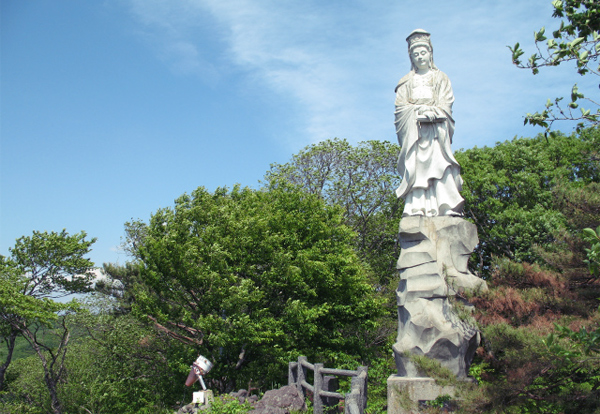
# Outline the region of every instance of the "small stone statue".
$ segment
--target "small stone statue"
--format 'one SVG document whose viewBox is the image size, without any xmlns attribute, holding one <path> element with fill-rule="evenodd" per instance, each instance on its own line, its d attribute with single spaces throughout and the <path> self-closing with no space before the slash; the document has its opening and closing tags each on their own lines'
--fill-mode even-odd
<svg viewBox="0 0 600 414">
<path fill-rule="evenodd" d="M 395 125 L 399 142 L 402 147 L 398 162 L 398 171 L 403 179 L 400 186 L 396 191 L 397 196 L 405 199 L 405 206 L 403 216 L 462 216 L 464 201 L 459 192 L 462 188 L 462 179 L 460 175 L 460 167 L 453 155 L 450 147 L 454 131 L 454 121 L 452 117 L 452 106 L 454 99 L 450 81 L 447 76 L 436 67 L 433 60 L 433 50 L 430 39 L 430 33 L 421 29 L 416 29 L 407 38 L 409 54 L 412 65 L 411 71 L 400 80 L 396 89 L 395 112 Z"/>
</svg>

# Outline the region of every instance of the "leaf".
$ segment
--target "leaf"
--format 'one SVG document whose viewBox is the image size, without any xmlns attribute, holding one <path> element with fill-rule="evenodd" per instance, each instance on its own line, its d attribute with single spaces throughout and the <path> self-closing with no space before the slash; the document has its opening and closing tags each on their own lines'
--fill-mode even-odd
<svg viewBox="0 0 600 414">
<path fill-rule="evenodd" d="M 544 340 L 544 344 L 549 348 L 553 345 L 554 341 L 554 334 L 552 333 L 547 336 L 548 337 Z"/>
<path fill-rule="evenodd" d="M 533 54 L 528 60 L 531 67 L 534 68 L 537 66 L 537 60 L 539 60 L 539 56 L 537 54 Z"/>
<path fill-rule="evenodd" d="M 572 88 L 571 94 L 571 98 L 572 102 L 575 102 L 578 98 L 579 97 L 577 84 L 575 84 Z"/>
<path fill-rule="evenodd" d="M 570 42 L 569 46 L 572 48 L 574 48 L 581 44 L 585 39 L 584 37 L 579 37 Z"/>
<path fill-rule="evenodd" d="M 543 41 L 547 39 L 544 35 L 545 31 L 545 27 L 543 27 L 536 33 L 534 33 L 535 39 L 536 42 Z"/>
<path fill-rule="evenodd" d="M 520 49 L 520 44 L 518 43 L 516 43 L 513 49 L 509 46 L 506 46 L 511 50 L 512 54 L 512 59 L 514 64 L 519 64 L 520 62 L 519 57 L 523 55 L 524 53 L 524 51 Z"/>
<path fill-rule="evenodd" d="M 593 240 L 596 236 L 596 234 L 592 228 L 584 228 L 582 231 L 583 235 L 586 240 Z"/>
</svg>

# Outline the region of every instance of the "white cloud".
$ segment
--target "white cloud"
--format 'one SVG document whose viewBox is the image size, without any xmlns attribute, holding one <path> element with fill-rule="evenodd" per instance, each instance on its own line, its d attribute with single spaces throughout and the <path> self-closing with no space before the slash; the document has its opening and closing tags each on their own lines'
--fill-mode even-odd
<svg viewBox="0 0 600 414">
<path fill-rule="evenodd" d="M 367 9 L 371 14 L 363 24 L 356 25 L 358 10 L 329 7 L 309 8 L 306 3 L 256 2 L 244 0 L 226 2 L 206 0 L 202 1 L 167 2 L 159 1 L 132 1 L 134 12 L 156 40 L 161 39 L 169 45 L 160 47 L 173 68 L 183 67 L 190 71 L 201 68 L 198 42 L 190 43 L 193 23 L 188 16 L 196 16 L 199 25 L 207 19 L 206 13 L 210 13 L 226 46 L 222 53 L 225 57 L 267 87 L 289 100 L 296 111 L 293 116 L 303 120 L 304 134 L 313 142 L 337 136 L 346 137 L 355 140 L 381 137 L 380 131 L 374 131 L 369 119 L 374 117 L 377 110 L 369 101 L 375 102 L 371 96 L 360 102 L 365 93 L 374 93 L 364 89 L 372 83 L 367 77 L 378 77 L 377 72 L 369 69 L 376 32 L 369 34 L 369 22 L 382 18 L 376 8 Z M 188 41 L 183 49 L 183 40 Z M 215 59 L 210 64 L 219 64 Z M 393 84 L 388 88 L 393 91 Z"/>
<path fill-rule="evenodd" d="M 131 9 L 136 18 L 143 25 L 139 35 L 149 47 L 153 49 L 159 58 L 167 64 L 176 74 L 185 75 L 198 75 L 208 82 L 214 82 L 220 75 L 214 62 L 203 52 L 201 38 L 197 33 L 200 26 L 204 25 L 201 11 L 191 2 L 170 2 L 159 0 L 131 0 Z"/>
<path fill-rule="evenodd" d="M 437 65 L 450 75 L 457 97 L 458 135 L 463 135 L 461 146 L 492 144 L 497 140 L 508 139 L 507 128 L 519 129 L 525 109 L 533 111 L 532 105 L 554 85 L 545 85 L 537 91 L 528 91 L 532 75 L 521 73 L 511 65 L 507 44 L 528 40 L 531 32 L 538 27 L 535 15 L 540 23 L 554 23 L 550 17 L 551 7 L 546 0 L 492 3 L 468 0 L 457 2 L 434 1 L 426 4 L 410 2 L 374 3 L 365 1 L 337 2 L 304 1 L 294 2 L 239 0 L 184 0 L 175 2 L 164 0 L 131 0 L 132 10 L 144 27 L 146 35 L 158 50 L 158 54 L 179 74 L 194 73 L 212 81 L 229 72 L 227 67 L 233 64 L 253 80 L 274 92 L 293 109 L 292 115 L 302 130 L 290 132 L 288 139 L 294 148 L 336 136 L 356 141 L 370 139 L 395 139 L 392 122 L 393 89 L 398 79 L 409 70 L 404 37 L 417 26 L 432 31 Z"/>
</svg>

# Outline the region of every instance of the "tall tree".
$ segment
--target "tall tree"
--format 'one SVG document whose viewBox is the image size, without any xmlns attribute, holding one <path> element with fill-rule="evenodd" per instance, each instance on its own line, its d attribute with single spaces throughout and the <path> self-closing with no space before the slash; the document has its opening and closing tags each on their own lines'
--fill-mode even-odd
<svg viewBox="0 0 600 414">
<path fill-rule="evenodd" d="M 600 408 L 600 335 L 600 283 L 591 271 L 594 267 L 589 253 L 598 246 L 598 234 L 590 228 L 582 231 L 587 226 L 600 226 L 600 184 L 596 182 L 571 184 L 562 182 L 552 190 L 556 198 L 556 206 L 566 219 L 566 226 L 554 229 L 555 242 L 549 244 L 543 249 L 538 248 L 541 265 L 520 263 L 504 258 L 495 260 L 489 283 L 490 290 L 482 297 L 475 298 L 476 312 L 485 340 L 486 352 L 479 353 L 484 361 L 480 366 L 486 372 L 483 379 L 483 407 L 477 403 L 472 405 L 473 413 L 495 409 L 499 412 L 532 412 L 549 413 L 558 412 L 597 413 Z"/>
<path fill-rule="evenodd" d="M 134 291 L 135 293 L 135 286 L 141 282 L 139 274 L 139 267 L 132 262 L 127 262 L 123 265 L 109 263 L 104 263 L 102 273 L 108 277 L 96 281 L 95 290 L 99 292 L 115 299 L 115 302 L 111 310 L 115 314 L 125 314 L 130 313 L 132 305 L 135 300 Z"/>
<path fill-rule="evenodd" d="M 552 67 L 568 62 L 575 62 L 577 74 L 600 76 L 600 67 L 596 67 L 598 57 L 600 53 L 600 3 L 596 0 L 553 0 L 552 4 L 554 8 L 553 17 L 566 19 L 561 21 L 559 28 L 552 32 L 552 37 L 547 39 L 545 27 L 534 33 L 535 46 L 537 50 L 525 63 L 520 59 L 525 53 L 518 42 L 511 48 L 513 63 L 520 68 L 532 69 L 533 74 L 537 74 L 542 67 Z M 563 98 L 548 99 L 543 112 L 528 113 L 525 118 L 525 124 L 537 125 L 545 128 L 549 132 L 554 121 L 565 120 L 578 120 L 578 131 L 585 126 L 596 125 L 600 124 L 600 102 L 595 97 L 585 96 L 575 83 L 571 91 L 570 102 L 565 106 L 561 104 Z"/>
<path fill-rule="evenodd" d="M 89 303 L 94 313 L 79 313 L 73 322 L 79 329 L 86 328 L 87 335 L 81 337 L 71 345 L 66 363 L 69 381 L 62 384 L 59 391 L 65 412 L 117 413 L 166 412 L 180 400 L 183 392 L 185 374 L 179 372 L 189 368 L 190 362 L 181 357 L 182 346 L 149 325 L 140 321 L 131 314 L 117 315 L 112 314 L 113 302 L 101 298 Z"/>
<path fill-rule="evenodd" d="M 347 141 L 336 138 L 308 146 L 293 156 L 290 162 L 283 164 L 273 164 L 265 177 L 268 185 L 275 186 L 282 180 L 296 184 L 306 191 L 318 195 L 330 205 L 343 206 L 345 222 L 356 232 L 355 246 L 360 255 L 372 268 L 380 288 L 386 288 L 395 275 L 395 266 L 399 253 L 399 247 L 397 243 L 397 228 L 402 212 L 402 201 L 397 198 L 394 191 L 401 183 L 396 168 L 400 147 L 389 142 L 373 141 L 362 142 L 355 146 L 350 145 Z"/>
<path fill-rule="evenodd" d="M 567 217 L 559 207 L 559 199 L 554 190 L 557 184 L 579 187 L 591 182 L 600 182 L 600 158 L 597 153 L 600 146 L 600 130 L 591 129 L 567 136 L 557 133 L 555 139 L 547 141 L 542 135 L 532 139 L 521 138 L 497 144 L 493 147 L 476 148 L 457 152 L 456 157 L 461 165 L 464 184 L 462 193 L 465 198 L 465 216 L 478 226 L 480 242 L 475 251 L 478 260 L 473 264 L 482 275 L 489 276 L 493 256 L 499 257 L 504 256 L 519 262 L 540 262 L 541 258 L 536 246 L 547 246 L 555 240 L 555 230 L 566 226 Z"/>
<path fill-rule="evenodd" d="M 71 235 L 64 230 L 60 232 L 33 232 L 32 236 L 18 238 L 14 247 L 10 248 L 8 257 L 0 256 L 0 316 L 9 356 L 0 370 L 0 388 L 4 380 L 4 375 L 14 348 L 14 337 L 18 334 L 22 335 L 31 345 L 40 359 L 44 369 L 44 380 L 51 396 L 53 412 L 60 413 L 62 409 L 57 392 L 57 387 L 64 374 L 64 363 L 70 336 L 66 321 L 69 313 L 76 311 L 78 307 L 76 303 L 59 303 L 54 300 L 74 293 L 88 292 L 91 288 L 93 263 L 86 256 L 95 240 L 86 240 L 87 234 L 83 232 Z M 58 335 L 58 347 L 44 343 L 38 333 L 41 328 L 56 323 L 54 332 Z"/>
<path fill-rule="evenodd" d="M 4 383 L 5 374 L 12 360 L 17 338 L 19 334 L 19 330 L 11 323 L 17 316 L 12 310 L 7 301 L 16 296 L 21 281 L 14 267 L 13 263 L 9 262 L 5 257 L 0 256 L 0 298 L 2 298 L 2 302 L 0 302 L 0 334 L 7 350 L 7 355 L 5 360 L 0 367 L 0 390 L 2 390 Z"/>
<path fill-rule="evenodd" d="M 200 188 L 177 199 L 174 208 L 159 209 L 146 224 L 133 224 L 134 238 L 140 233 L 135 229 L 144 228 L 143 237 L 136 242 L 136 256 L 140 258 L 140 277 L 144 284 L 139 284 L 133 312 L 153 320 L 162 330 L 191 345 L 190 358 L 198 351 L 216 363 L 210 376 L 214 387 L 224 390 L 237 385 L 247 385 L 251 379 L 263 385 L 281 381 L 287 362 L 303 354 L 320 361 L 338 364 L 365 355 L 371 339 L 370 333 L 381 310 L 381 304 L 368 280 L 368 269 L 364 267 L 352 248 L 353 232 L 344 224 L 340 208 L 327 206 L 317 196 L 305 193 L 293 187 L 281 185 L 268 190 L 258 191 L 236 187 L 230 191 L 222 188 L 212 193 Z"/>
</svg>

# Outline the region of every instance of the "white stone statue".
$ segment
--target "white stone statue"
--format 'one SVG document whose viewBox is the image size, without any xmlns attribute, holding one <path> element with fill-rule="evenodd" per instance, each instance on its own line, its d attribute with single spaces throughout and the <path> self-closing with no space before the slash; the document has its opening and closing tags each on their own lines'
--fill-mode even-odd
<svg viewBox="0 0 600 414">
<path fill-rule="evenodd" d="M 399 377 L 409 378 L 426 376 L 413 360 L 413 355 L 423 355 L 438 361 L 460 378 L 466 378 L 475 351 L 479 343 L 480 335 L 475 326 L 460 318 L 454 310 L 454 304 L 463 300 L 456 294 L 466 291 L 483 291 L 487 289 L 486 282 L 471 273 L 468 269 L 467 262 L 478 242 L 477 227 L 461 217 L 464 201 L 460 194 L 462 183 L 459 165 L 453 155 L 450 146 L 454 130 L 454 121 L 452 117 L 453 92 L 448 77 L 436 67 L 433 61 L 430 34 L 420 29 L 412 32 L 407 38 L 412 70 L 401 79 L 396 90 L 395 122 L 398 138 L 402 147 L 398 163 L 398 170 L 403 180 L 396 194 L 405 199 L 405 207 L 399 229 L 401 253 L 397 266 L 400 278 L 397 294 L 398 312 L 398 337 L 393 347 Z"/>
<path fill-rule="evenodd" d="M 399 142 L 402 147 L 398 162 L 398 171 L 402 178 L 401 186 L 395 192 L 406 201 L 403 216 L 461 216 L 464 202 L 459 192 L 463 188 L 459 165 L 452 153 L 451 144 L 454 131 L 454 121 L 452 117 L 452 106 L 454 98 L 449 78 L 435 66 L 433 59 L 433 50 L 430 40 L 430 35 L 426 30 L 418 29 L 410 34 L 407 39 L 412 68 L 410 72 L 400 80 L 396 89 L 395 112 L 395 125 Z"/>
</svg>

